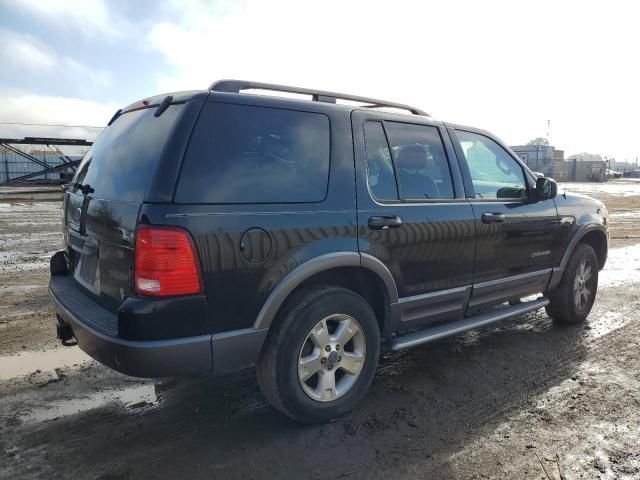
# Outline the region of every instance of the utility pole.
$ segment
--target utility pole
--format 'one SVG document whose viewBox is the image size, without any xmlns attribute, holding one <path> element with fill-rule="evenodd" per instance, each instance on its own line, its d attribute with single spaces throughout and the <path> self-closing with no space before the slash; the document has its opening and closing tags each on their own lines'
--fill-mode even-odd
<svg viewBox="0 0 640 480">
<path fill-rule="evenodd" d="M 8 181 L 9 179 L 9 169 L 8 160 L 7 155 L 8 157 L 8 152 L 3 147 L 3 151 L 5 170 L 5 176 L 4 181 Z"/>
<path fill-rule="evenodd" d="M 550 145 L 551 143 L 550 131 L 551 125 L 551 120 L 547 120 L 547 126 L 546 135 L 547 145 Z"/>
</svg>

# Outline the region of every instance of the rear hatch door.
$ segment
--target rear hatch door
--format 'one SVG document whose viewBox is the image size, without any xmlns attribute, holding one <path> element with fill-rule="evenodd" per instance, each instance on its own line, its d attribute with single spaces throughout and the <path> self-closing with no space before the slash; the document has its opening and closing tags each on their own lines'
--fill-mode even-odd
<svg viewBox="0 0 640 480">
<path fill-rule="evenodd" d="M 164 151 L 172 137 L 185 108 L 185 103 L 172 104 L 158 116 L 154 115 L 159 107 L 142 105 L 118 115 L 101 133 L 83 159 L 72 182 L 69 186 L 65 203 L 65 233 L 74 277 L 76 281 L 86 292 L 111 311 L 115 312 L 124 299 L 132 295 L 132 279 L 134 260 L 134 235 L 140 209 Z"/>
</svg>

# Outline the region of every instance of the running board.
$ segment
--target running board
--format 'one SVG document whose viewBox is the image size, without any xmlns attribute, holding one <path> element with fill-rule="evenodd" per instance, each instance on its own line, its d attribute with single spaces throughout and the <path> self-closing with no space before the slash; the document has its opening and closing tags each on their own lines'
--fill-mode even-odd
<svg viewBox="0 0 640 480">
<path fill-rule="evenodd" d="M 400 350 L 409 348 L 446 337 L 464 332 L 537 310 L 549 304 L 548 298 L 542 298 L 537 300 L 527 302 L 504 308 L 497 311 L 487 313 L 467 318 L 451 323 L 441 325 L 431 328 L 395 338 L 391 342 L 391 350 Z"/>
</svg>

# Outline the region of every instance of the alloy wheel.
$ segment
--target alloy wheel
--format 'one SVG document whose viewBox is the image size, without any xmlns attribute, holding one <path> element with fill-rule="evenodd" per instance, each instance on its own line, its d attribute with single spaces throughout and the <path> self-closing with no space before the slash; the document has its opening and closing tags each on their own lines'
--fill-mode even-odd
<svg viewBox="0 0 640 480">
<path fill-rule="evenodd" d="M 584 311 L 587 307 L 594 291 L 593 282 L 592 265 L 587 259 L 583 259 L 578 267 L 574 281 L 573 292 L 574 306 L 580 311 Z"/>
<path fill-rule="evenodd" d="M 366 343 L 364 333 L 359 323 L 351 316 L 344 314 L 334 314 L 320 320 L 311 330 L 304 341 L 299 354 L 298 363 L 298 376 L 300 384 L 307 396 L 314 400 L 321 402 L 328 402 L 336 400 L 344 395 L 353 387 L 361 373 L 364 365 L 366 352 Z"/>
</svg>

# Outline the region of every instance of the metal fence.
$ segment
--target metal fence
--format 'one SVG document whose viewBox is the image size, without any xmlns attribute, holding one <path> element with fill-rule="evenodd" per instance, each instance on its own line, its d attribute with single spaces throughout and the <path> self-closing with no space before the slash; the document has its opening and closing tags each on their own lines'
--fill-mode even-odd
<svg viewBox="0 0 640 480">
<path fill-rule="evenodd" d="M 44 166 L 27 159 L 19 154 L 11 151 L 4 147 L 0 147 L 0 183 L 16 178 L 43 170 Z M 58 153 L 51 151 L 31 149 L 22 149 L 23 152 L 39 160 L 44 164 L 50 167 L 54 167 L 61 165 L 65 162 Z M 46 182 L 58 182 L 74 171 L 70 168 L 45 173 L 29 178 L 29 181 Z M 78 160 L 82 158 L 82 155 L 67 156 L 72 160 Z"/>
</svg>

